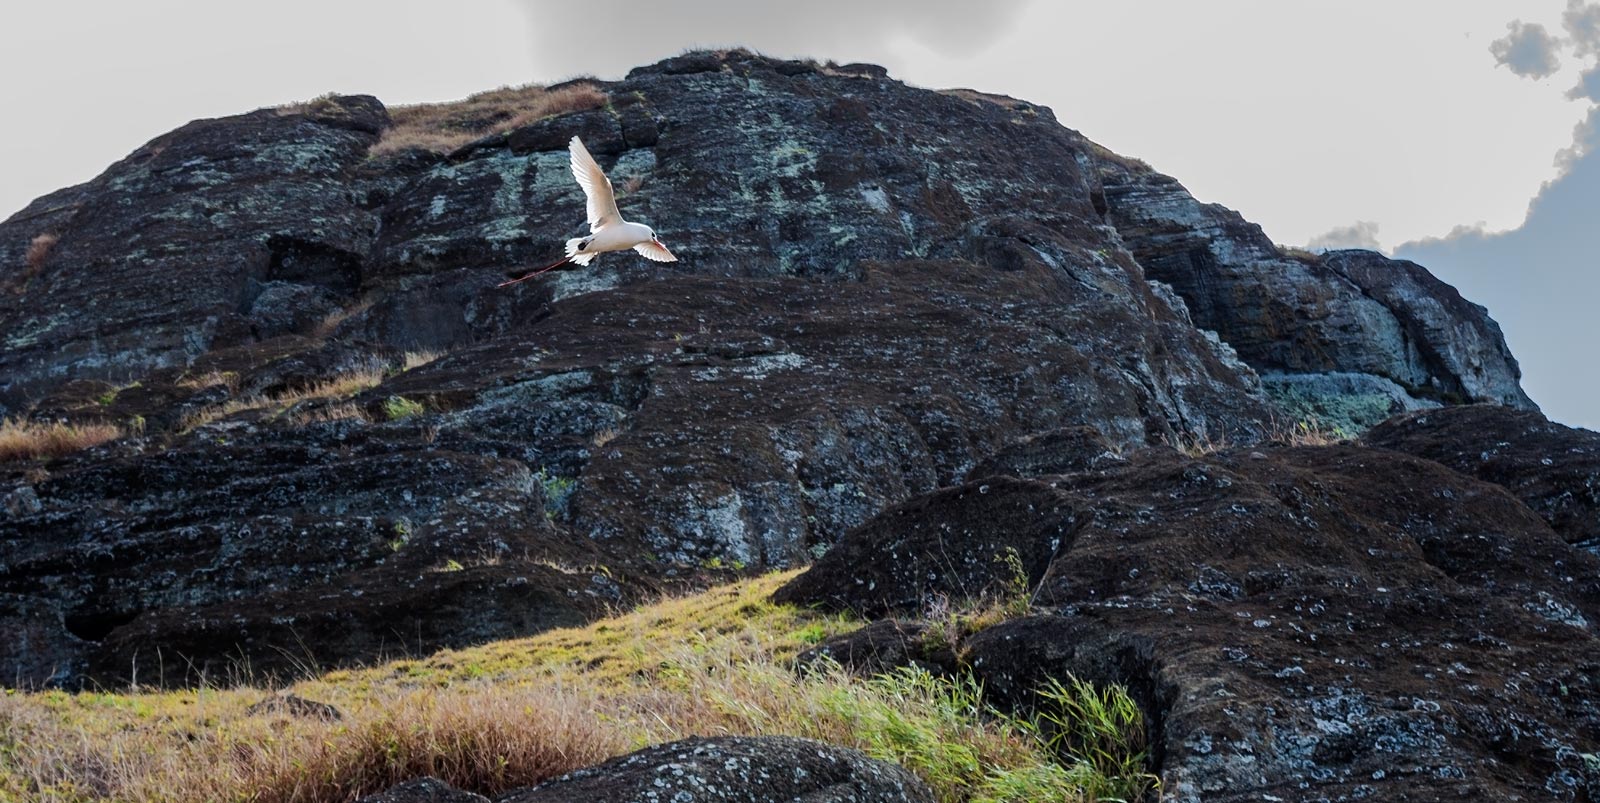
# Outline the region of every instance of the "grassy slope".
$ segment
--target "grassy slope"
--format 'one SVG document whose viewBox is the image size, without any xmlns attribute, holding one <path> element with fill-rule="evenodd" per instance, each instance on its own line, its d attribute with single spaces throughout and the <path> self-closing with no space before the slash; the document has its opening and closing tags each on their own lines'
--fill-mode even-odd
<svg viewBox="0 0 1600 803">
<path fill-rule="evenodd" d="M 863 681 L 836 671 L 797 675 L 790 661 L 804 647 L 857 626 L 850 621 L 773 605 L 766 598 L 793 574 L 774 574 L 645 607 L 589 625 L 361 669 L 334 671 L 278 691 L 247 687 L 75 694 L 7 692 L 0 700 L 0 800 L 348 801 L 417 775 L 436 775 L 485 795 L 534 783 L 639 747 L 692 735 L 791 734 L 845 744 L 904 764 L 928 779 L 943 800 L 1081 799 L 1127 792 L 1088 763 L 1067 768 L 1058 763 L 1026 724 L 985 711 L 972 684 L 909 673 Z M 252 706 L 277 693 L 332 704 L 343 713 L 337 721 Z"/>
</svg>

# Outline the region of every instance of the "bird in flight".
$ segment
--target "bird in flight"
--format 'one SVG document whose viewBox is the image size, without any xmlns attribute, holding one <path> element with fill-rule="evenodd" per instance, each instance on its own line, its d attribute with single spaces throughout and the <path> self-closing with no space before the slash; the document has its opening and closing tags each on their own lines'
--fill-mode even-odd
<svg viewBox="0 0 1600 803">
<path fill-rule="evenodd" d="M 624 220 L 618 211 L 611 183 L 577 135 L 569 143 L 571 171 L 587 198 L 587 215 L 590 232 L 588 236 L 566 240 L 566 256 L 559 261 L 530 272 L 512 272 L 509 280 L 497 286 L 504 287 L 530 279 L 568 263 L 586 267 L 600 253 L 633 249 L 646 258 L 658 262 L 674 262 L 678 260 L 657 237 L 649 226 Z"/>
</svg>

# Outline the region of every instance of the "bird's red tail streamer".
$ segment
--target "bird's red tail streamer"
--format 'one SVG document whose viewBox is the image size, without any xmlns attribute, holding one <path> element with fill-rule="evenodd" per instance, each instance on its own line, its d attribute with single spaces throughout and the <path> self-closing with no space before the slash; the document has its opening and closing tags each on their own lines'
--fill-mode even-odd
<svg viewBox="0 0 1600 803">
<path fill-rule="evenodd" d="M 561 266 L 569 262 L 571 258 L 563 258 L 551 264 L 518 277 L 498 284 L 497 288 L 505 287 L 519 283 L 536 277 Z"/>
</svg>

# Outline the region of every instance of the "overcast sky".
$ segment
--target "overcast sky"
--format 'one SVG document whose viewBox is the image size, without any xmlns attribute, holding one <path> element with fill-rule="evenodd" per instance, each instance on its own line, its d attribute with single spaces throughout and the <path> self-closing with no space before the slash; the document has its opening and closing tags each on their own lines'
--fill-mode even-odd
<svg viewBox="0 0 1600 803">
<path fill-rule="evenodd" d="M 5 3 L 0 9 L 0 103 L 10 121 L 0 132 L 0 218 L 53 189 L 89 178 L 148 139 L 196 117 L 223 115 L 337 91 L 374 93 L 389 104 L 458 98 L 479 89 L 588 74 L 607 78 L 690 47 L 742 44 L 768 53 L 884 63 L 896 78 L 929 87 L 970 86 L 1052 106 L 1061 122 L 1180 179 L 1196 196 L 1238 209 L 1280 243 L 1383 248 L 1422 261 L 1499 318 L 1526 372 L 1525 388 L 1555 419 L 1600 428 L 1600 363 L 1590 351 L 1597 338 L 1596 218 L 1600 218 L 1600 170 L 1583 146 L 1600 126 L 1579 127 L 1600 95 L 1600 7 L 1577 0 L 1150 0 L 1120 3 L 1037 0 L 998 2 L 815 0 L 809 3 L 472 0 L 466 2 L 279 0 L 270 4 L 156 0 L 148 2 Z M 605 36 L 579 35 L 590 19 L 614 23 Z"/>
</svg>

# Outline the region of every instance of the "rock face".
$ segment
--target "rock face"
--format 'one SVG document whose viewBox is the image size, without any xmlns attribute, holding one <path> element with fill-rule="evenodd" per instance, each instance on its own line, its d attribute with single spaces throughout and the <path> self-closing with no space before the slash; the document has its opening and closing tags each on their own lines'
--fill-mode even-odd
<svg viewBox="0 0 1600 803">
<path fill-rule="evenodd" d="M 359 255 L 365 253 L 376 218 L 363 206 L 350 179 L 389 118 L 378 100 L 360 95 L 309 113 L 284 115 L 270 109 L 225 119 L 198 121 L 151 141 L 92 181 L 41 198 L 0 225 L 0 261 L 8 291 L 0 294 L 0 406 L 15 413 L 69 379 L 92 378 L 127 383 L 158 367 L 185 366 L 208 350 L 255 341 L 262 322 L 268 332 L 283 327 L 283 297 L 293 286 L 317 295 L 300 300 L 300 308 L 355 298 L 362 281 Z M 39 265 L 27 265 L 25 247 L 41 232 L 60 236 Z"/>
<path fill-rule="evenodd" d="M 1490 405 L 1470 405 L 1396 417 L 1371 430 L 1362 440 L 1369 445 L 1404 452 L 1436 461 L 1463 473 L 1504 487 L 1544 519 L 1568 542 L 1600 553 L 1600 434 L 1550 422 L 1538 413 Z"/>
<path fill-rule="evenodd" d="M 622 803 L 647 800 L 724 800 L 736 803 L 932 803 L 935 798 L 922 781 L 901 767 L 867 758 L 859 752 L 809 740 L 781 737 L 735 737 L 710 739 L 689 739 L 643 750 L 554 780 L 532 789 L 507 793 L 497 803 Z"/>
<path fill-rule="evenodd" d="M 782 591 L 779 599 L 877 614 L 916 613 L 930 596 L 992 593 L 1006 578 L 993 557 L 1010 548 L 1020 554 L 1038 615 L 993 626 L 957 645 L 956 652 L 996 699 L 1025 704 L 1044 677 L 1066 675 L 1127 684 L 1145 708 L 1165 800 L 1531 799 L 1588 800 L 1600 782 L 1590 756 L 1600 747 L 1600 639 L 1600 558 L 1572 546 L 1504 489 L 1462 476 L 1430 461 L 1361 446 L 1244 448 L 1193 459 L 1167 449 L 1143 450 L 1116 464 L 1071 474 L 1027 480 L 992 476 L 909 501 L 870 521 Z"/>
<path fill-rule="evenodd" d="M 391 124 L 382 104 L 360 95 L 194 123 L 154 140 L 92 181 L 42 198 L 0 226 L 0 414 L 123 424 L 131 437 L 67 457 L 0 467 L 0 677 L 70 685 L 86 680 L 184 683 L 249 666 L 256 673 L 335 665 L 565 625 L 664 584 L 691 582 L 708 563 L 750 571 L 802 564 L 881 511 L 975 475 L 1091 469 L 1150 443 L 1253 442 L 1286 417 L 1263 392 L 1258 370 L 1357 379 L 1360 410 L 1486 398 L 1524 404 L 1493 322 L 1420 270 L 1353 254 L 1271 263 L 1260 232 L 1058 125 L 1049 110 L 1005 97 L 910 88 L 871 68 L 779 61 L 735 51 L 682 55 L 601 85 L 609 105 L 537 121 L 447 153 L 372 151 Z M 506 270 L 546 261 L 585 216 L 564 146 L 580 134 L 617 184 L 623 214 L 653 224 L 683 260 L 665 267 L 624 255 L 504 291 L 492 287 Z M 972 518 L 970 558 L 992 543 Z M 1038 549 L 1022 554 L 1032 573 L 1053 558 Z"/>
<path fill-rule="evenodd" d="M 1498 328 L 1482 307 L 1469 302 L 1418 265 L 1365 251 L 1335 251 L 1321 256 L 1279 249 L 1258 227 L 1227 208 L 1198 202 L 1174 179 L 1117 157 L 1097 161 L 1101 203 L 1124 242 L 1151 278 L 1170 284 L 1186 303 L 1197 326 L 1217 332 L 1296 413 L 1318 414 L 1333 424 L 1364 428 L 1389 415 L 1432 402 L 1488 402 L 1535 410 L 1519 385 L 1520 371 Z M 1343 387 L 1331 386 L 1314 378 L 1327 374 L 1341 375 Z"/>
<path fill-rule="evenodd" d="M 488 803 L 488 799 L 481 796 L 456 789 L 438 779 L 429 777 L 417 779 L 400 784 L 382 793 L 362 798 L 358 803 Z"/>
</svg>

